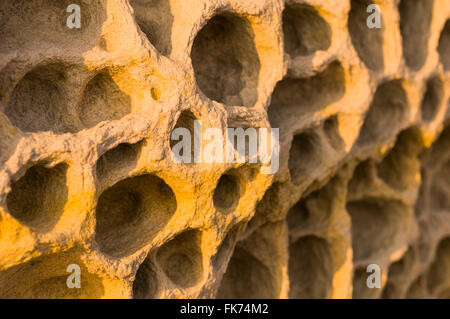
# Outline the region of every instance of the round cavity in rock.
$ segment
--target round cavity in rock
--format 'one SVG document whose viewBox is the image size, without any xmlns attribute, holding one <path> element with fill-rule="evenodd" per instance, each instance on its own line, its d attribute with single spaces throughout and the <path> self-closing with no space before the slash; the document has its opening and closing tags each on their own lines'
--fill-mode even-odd
<svg viewBox="0 0 450 319">
<path fill-rule="evenodd" d="M 213 16 L 199 32 L 195 38 L 191 52 L 191 58 L 197 84 L 201 91 L 212 100 L 229 105 L 244 106 L 252 107 L 256 102 L 258 97 L 258 81 L 260 69 L 260 63 L 254 40 L 254 34 L 249 22 L 245 18 L 233 13 L 227 12 Z"/>
<path fill-rule="evenodd" d="M 289 246 L 289 264 L 290 286 L 290 298 L 298 298 L 302 299 L 307 298 L 329 298 L 331 292 L 333 273 L 333 266 L 331 250 L 327 242 L 324 240 L 314 236 L 307 236 L 299 239 Z"/>
<path fill-rule="evenodd" d="M 89 128 L 94 126 L 103 121 L 107 121 L 118 120 L 131 112 L 131 98 L 121 90 L 108 71 L 102 71 L 89 81 L 85 89 L 80 108 L 80 119 L 85 126 Z"/>
<path fill-rule="evenodd" d="M 220 178 L 214 191 L 213 198 L 214 205 L 219 211 L 224 212 L 228 212 L 233 210 L 237 205 L 239 201 L 241 190 L 239 181 L 237 177 L 229 173 L 225 173 Z"/>
<path fill-rule="evenodd" d="M 189 230 L 179 235 L 169 242 L 164 245 L 158 250 L 156 258 L 159 264 L 168 278 L 177 285 L 183 287 L 190 287 L 196 285 L 201 280 L 203 273 L 202 252 L 201 248 L 202 234 L 199 230 Z"/>
<path fill-rule="evenodd" d="M 330 47 L 332 31 L 330 27 L 326 22 L 313 7 L 306 5 L 295 4 L 297 5 L 287 5 L 283 13 L 283 24 L 284 42 L 285 50 L 292 56 L 303 56 L 312 54 L 316 51 L 321 50 L 326 50 Z"/>
<path fill-rule="evenodd" d="M 102 193 L 99 197 L 96 212 L 96 240 L 103 252 L 114 257 L 121 257 L 132 253 L 138 250 L 149 242 L 161 229 L 169 220 L 175 211 L 177 206 L 176 198 L 171 188 L 160 178 L 151 174 L 145 174 L 139 176 L 128 178 L 117 183 Z"/>
<path fill-rule="evenodd" d="M 369 5 L 373 4 L 373 1 L 369 0 L 351 0 L 351 8 L 348 20 L 348 27 L 352 42 L 360 58 L 366 65 L 369 69 L 376 70 L 382 70 L 384 67 L 383 42 L 383 26 L 380 28 L 369 29 L 367 25 L 368 14 L 367 9 Z"/>
<path fill-rule="evenodd" d="M 13 125 L 25 132 L 31 132 L 52 131 L 56 133 L 72 132 L 73 130 L 68 120 L 67 103 L 65 95 L 63 82 L 67 79 L 63 71 L 66 67 L 61 64 L 51 64 L 53 65 L 40 66 L 27 73 L 19 82 L 16 86 L 4 111 Z"/>
<path fill-rule="evenodd" d="M 25 175 L 11 184 L 11 190 L 6 199 L 8 210 L 12 216 L 25 225 L 38 232 L 45 232 L 49 231 L 55 226 L 64 210 L 68 197 L 68 188 L 66 182 L 67 165 L 62 163 L 50 168 L 40 164 L 33 166 L 26 171 Z"/>
</svg>

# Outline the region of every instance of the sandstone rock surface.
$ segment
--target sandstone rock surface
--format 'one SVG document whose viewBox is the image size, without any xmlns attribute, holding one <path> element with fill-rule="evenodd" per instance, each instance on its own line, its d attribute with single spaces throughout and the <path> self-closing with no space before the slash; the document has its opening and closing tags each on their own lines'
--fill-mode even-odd
<svg viewBox="0 0 450 319">
<path fill-rule="evenodd" d="M 444 0 L 38 0 L 0 1 L 0 298 L 399 298 L 450 297 L 450 111 L 450 1 Z M 194 120 L 201 120 L 204 128 L 280 128 L 280 169 L 275 175 L 261 174 L 261 163 L 175 163 L 171 157 L 171 131 L 179 126 L 193 130 Z M 68 29 L 66 8 L 75 1 L 81 6 L 82 28 Z M 382 267 L 381 289 L 368 289 L 366 267 L 371 264 Z M 73 264 L 81 266 L 81 289 L 67 289 L 67 266 Z M 366 23 L 369 4 L 377 4 L 381 11 L 382 29 L 369 29 Z"/>
</svg>

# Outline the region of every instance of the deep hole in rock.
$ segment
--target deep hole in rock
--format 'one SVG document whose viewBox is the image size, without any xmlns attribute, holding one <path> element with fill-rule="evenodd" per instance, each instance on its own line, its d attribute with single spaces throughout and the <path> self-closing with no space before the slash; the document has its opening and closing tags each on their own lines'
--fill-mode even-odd
<svg viewBox="0 0 450 319">
<path fill-rule="evenodd" d="M 73 249 L 68 251 L 37 257 L 16 266 L 0 271 L 0 298 L 27 299 L 77 299 L 81 298 L 88 299 L 94 299 L 103 297 L 105 293 L 103 279 L 95 274 L 89 271 L 79 256 L 79 252 Z M 67 285 L 68 277 L 71 274 L 66 270 L 70 264 L 75 264 L 80 267 L 81 277 L 80 275 L 81 289 L 74 288 L 70 290 Z"/>
<path fill-rule="evenodd" d="M 333 187 L 334 178 L 331 182 L 321 189 L 316 191 L 301 199 L 293 206 L 288 210 L 287 219 L 289 230 L 293 233 L 297 230 L 304 230 L 313 227 L 318 227 L 316 228 L 324 227 L 324 223 L 328 223 L 332 210 L 332 198 L 335 194 Z"/>
<path fill-rule="evenodd" d="M 399 5 L 400 19 L 400 28 L 402 36 L 403 50 L 406 63 L 412 70 L 419 70 L 425 63 L 428 53 L 428 42 L 430 34 L 430 29 L 434 0 L 402 0 Z"/>
<path fill-rule="evenodd" d="M 439 76 L 433 76 L 427 81 L 425 94 L 421 106 L 421 111 L 423 120 L 427 122 L 431 121 L 434 119 L 438 112 L 444 97 L 444 86 L 442 81 Z"/>
<path fill-rule="evenodd" d="M 386 156 L 378 166 L 378 176 L 389 185 L 396 189 L 401 190 L 418 186 L 417 176 L 420 174 L 421 164 L 419 156 L 424 147 L 420 131 L 417 127 L 412 127 L 401 132 L 397 137 L 396 143 Z"/>
<path fill-rule="evenodd" d="M 275 290 L 271 272 L 268 267 L 255 257 L 244 249 L 240 247 L 236 247 L 228 265 L 227 271 L 222 279 L 222 281 L 216 298 L 223 298 L 227 299 L 232 298 L 250 298 L 254 299 L 265 298 L 274 298 L 273 292 Z"/>
<path fill-rule="evenodd" d="M 296 184 L 300 183 L 320 165 L 322 152 L 321 151 L 321 142 L 320 137 L 312 130 L 310 130 L 305 132 L 295 135 L 291 145 L 288 164 L 292 182 Z"/>
<path fill-rule="evenodd" d="M 382 70 L 384 67 L 383 42 L 383 21 L 381 28 L 368 29 L 367 22 L 368 14 L 366 11 L 369 5 L 373 4 L 373 1 L 369 0 L 351 0 L 351 8 L 348 21 L 348 27 L 352 42 L 361 60 L 366 64 L 369 69 L 376 70 Z"/>
<path fill-rule="evenodd" d="M 195 143 L 195 139 L 194 130 L 195 122 L 197 119 L 195 115 L 189 110 L 184 110 L 186 111 L 182 111 L 173 129 L 174 130 L 179 128 L 188 129 L 191 139 L 190 138 L 191 161 L 189 162 L 194 163 L 195 161 L 194 155 Z M 181 139 L 177 140 L 170 138 L 170 144 L 171 150 L 178 143 L 182 140 L 182 137 L 179 138 Z M 179 153 L 175 151 L 175 155 L 184 156 L 184 147 Z"/>
<path fill-rule="evenodd" d="M 167 277 L 175 284 L 182 287 L 190 287 L 195 285 L 202 280 L 203 272 L 203 265 L 201 245 L 202 243 L 202 232 L 198 230 L 188 230 L 179 235 L 172 240 L 161 247 L 157 253 L 157 260 Z"/>
<path fill-rule="evenodd" d="M 102 193 L 98 200 L 96 212 L 96 235 L 95 239 L 103 252 L 114 257 L 121 257 L 133 253 L 149 242 L 157 232 L 161 230 L 170 219 L 177 208 L 177 204 L 175 196 L 171 188 L 160 178 L 151 174 L 142 175 L 128 178 L 117 183 Z"/>
<path fill-rule="evenodd" d="M 150 299 L 155 297 L 158 291 L 158 279 L 152 262 L 148 256 L 138 269 L 133 284 L 133 298 L 138 299 Z"/>
<path fill-rule="evenodd" d="M 357 144 L 362 145 L 379 142 L 384 140 L 391 136 L 395 135 L 396 131 L 401 127 L 405 117 L 405 113 L 407 112 L 408 100 L 405 90 L 403 88 L 400 80 L 394 80 L 385 82 L 378 87 L 376 91 L 372 102 L 366 116 L 358 138 Z"/>
<path fill-rule="evenodd" d="M 4 111 L 13 125 L 25 132 L 29 132 L 52 131 L 56 133 L 70 132 L 74 131 L 67 113 L 67 103 L 64 91 L 63 83 L 66 79 L 66 75 L 62 72 L 67 68 L 60 63 L 37 67 L 25 75 L 16 86 Z"/>
<path fill-rule="evenodd" d="M 97 178 L 101 178 L 113 172 L 121 171 L 125 169 L 132 169 L 136 164 L 140 152 L 140 148 L 144 142 L 139 142 L 135 144 L 123 143 L 118 145 L 114 148 L 109 150 L 100 157 L 97 162 L 96 166 L 96 170 Z"/>
<path fill-rule="evenodd" d="M 340 135 L 339 130 L 338 116 L 332 116 L 325 120 L 323 126 L 324 132 L 327 137 L 330 144 L 333 148 L 337 150 L 342 149 L 345 145 L 344 141 Z"/>
<path fill-rule="evenodd" d="M 12 216 L 35 231 L 40 232 L 46 232 L 51 230 L 57 223 L 63 211 L 68 198 L 68 190 L 66 173 L 68 168 L 66 164 L 62 163 L 50 168 L 40 164 L 33 166 L 26 171 L 25 175 L 11 184 L 11 190 L 6 199 L 8 210 Z"/>
<path fill-rule="evenodd" d="M 282 287 L 282 280 L 286 267 L 285 228 L 283 222 L 268 222 L 247 235 L 238 242 L 223 277 L 218 290 L 217 298 L 279 298 Z"/>
<path fill-rule="evenodd" d="M 279 195 L 282 187 L 280 183 L 275 182 L 267 189 L 262 199 L 257 203 L 254 216 L 247 225 L 246 232 L 250 232 L 254 230 L 272 219 L 275 211 L 276 211 L 280 204 L 279 201 Z"/>
<path fill-rule="evenodd" d="M 329 298 L 331 293 L 333 270 L 333 261 L 330 247 L 325 240 L 314 236 L 307 236 L 299 239 L 290 245 L 289 250 L 289 265 L 290 287 L 289 297 L 298 299 L 311 298 Z"/>
<path fill-rule="evenodd" d="M 407 207 L 399 201 L 380 198 L 367 198 L 362 200 L 347 202 L 347 209 L 352 221 L 352 244 L 354 251 L 354 261 L 363 260 L 374 256 L 382 251 L 386 252 L 389 249 L 394 249 L 399 240 L 405 235 L 408 225 L 408 214 Z"/>
<path fill-rule="evenodd" d="M 446 71 L 450 69 L 450 20 L 447 20 L 445 24 L 439 39 L 438 51 L 440 55 L 440 59 Z"/>
<path fill-rule="evenodd" d="M 281 127 L 287 120 L 304 112 L 313 112 L 324 108 L 330 104 L 337 101 L 344 96 L 346 90 L 345 85 L 345 73 L 340 62 L 334 61 L 325 70 L 312 77 L 299 79 L 293 78 L 286 78 L 278 82 L 274 90 L 268 112 L 270 122 L 273 127 Z"/>
<path fill-rule="evenodd" d="M 227 173 L 223 174 L 220 178 L 214 191 L 213 198 L 214 205 L 216 209 L 222 212 L 229 212 L 233 210 L 237 205 L 239 201 L 241 194 L 241 187 L 240 183 L 239 178 L 232 173 L 233 172 L 228 171 Z"/>
<path fill-rule="evenodd" d="M 119 120 L 120 119 L 131 112 L 131 98 L 123 92 L 121 90 L 115 82 L 109 71 L 102 71 L 89 81 L 85 89 L 80 108 L 80 118 L 83 124 L 88 128 L 92 127 L 103 121 Z"/>
<path fill-rule="evenodd" d="M 215 15 L 198 33 L 194 41 L 191 53 L 191 57 L 197 83 L 201 91 L 208 97 L 213 100 L 229 105 L 246 106 L 251 107 L 256 103 L 258 96 L 258 80 L 260 69 L 260 62 L 254 41 L 254 35 L 250 24 L 245 18 L 230 12 Z"/>
<path fill-rule="evenodd" d="M 172 27 L 174 19 L 171 10 L 170 0 L 130 0 L 130 3 L 134 10 L 134 14 L 137 22 L 141 30 L 145 33 L 149 40 L 160 53 L 167 56 L 171 53 L 172 47 L 171 34 L 172 36 Z"/>
<path fill-rule="evenodd" d="M 283 13 L 283 22 L 284 44 L 286 52 L 292 56 L 302 56 L 309 55 L 319 50 L 326 50 L 330 47 L 331 43 L 332 30 L 328 24 L 312 6 L 297 4 L 295 5 L 287 5 Z"/>
</svg>

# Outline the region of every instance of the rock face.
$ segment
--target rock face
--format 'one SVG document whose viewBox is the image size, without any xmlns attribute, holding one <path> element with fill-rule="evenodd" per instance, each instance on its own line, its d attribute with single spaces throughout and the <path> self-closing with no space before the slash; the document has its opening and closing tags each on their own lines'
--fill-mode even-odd
<svg viewBox="0 0 450 319">
<path fill-rule="evenodd" d="M 67 8 L 74 0 L 0 1 L 0 298 L 355 298 L 450 297 L 450 125 L 448 108 L 450 92 L 450 2 L 446 0 L 132 0 L 80 0 L 81 28 L 67 28 Z M 277 174 L 262 174 L 262 163 L 175 163 L 171 156 L 171 133 L 176 127 L 194 131 L 194 120 L 201 120 L 203 128 L 279 128 L 280 164 Z M 381 28 L 367 28 L 368 5 L 377 4 L 381 14 Z M 380 266 L 381 288 L 368 288 L 368 265 Z M 79 266 L 82 288 L 67 288 L 71 265 Z"/>
</svg>

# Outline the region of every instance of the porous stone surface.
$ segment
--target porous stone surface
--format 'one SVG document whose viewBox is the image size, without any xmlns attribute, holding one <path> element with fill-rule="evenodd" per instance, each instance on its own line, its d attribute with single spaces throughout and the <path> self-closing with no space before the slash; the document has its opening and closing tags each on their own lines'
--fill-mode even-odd
<svg viewBox="0 0 450 319">
<path fill-rule="evenodd" d="M 0 0 L 0 298 L 399 298 L 450 297 L 450 125 L 448 108 L 450 92 L 450 1 L 444 0 L 169 0 Z M 280 129 L 280 169 L 275 175 L 261 173 L 261 163 L 175 163 L 171 157 L 171 131 L 179 126 L 192 130 L 194 119 L 201 120 L 204 128 L 251 127 Z M 81 6 L 82 28 L 68 29 L 66 8 L 75 1 Z M 368 264 L 378 264 L 382 270 L 381 288 L 369 289 L 366 284 Z M 378 4 L 382 17 L 382 29 L 367 28 L 367 5 Z M 81 267 L 81 288 L 69 289 L 66 284 L 70 263 Z"/>
</svg>

